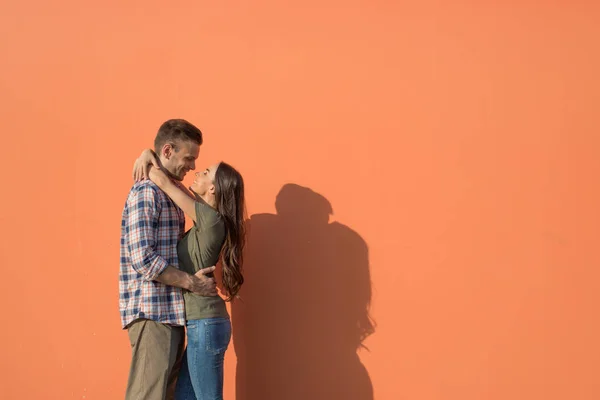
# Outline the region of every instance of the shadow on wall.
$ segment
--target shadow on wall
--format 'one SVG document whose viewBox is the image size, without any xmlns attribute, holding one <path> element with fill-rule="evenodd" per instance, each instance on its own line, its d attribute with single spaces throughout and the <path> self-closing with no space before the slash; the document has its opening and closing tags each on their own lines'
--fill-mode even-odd
<svg viewBox="0 0 600 400">
<path fill-rule="evenodd" d="M 374 332 L 374 325 L 369 315 L 371 287 L 367 244 L 356 232 L 338 222 L 328 223 L 332 208 L 327 199 L 310 189 L 293 184 L 286 184 L 280 191 L 276 199 L 277 214 L 256 214 L 251 217 L 248 224 L 249 233 L 244 267 L 246 281 L 241 292 L 242 302 L 237 299 L 232 306 L 233 342 L 237 356 L 236 395 L 237 400 L 323 400 L 328 399 L 373 400 L 373 391 L 370 378 L 357 353 L 365 338 Z"/>
</svg>

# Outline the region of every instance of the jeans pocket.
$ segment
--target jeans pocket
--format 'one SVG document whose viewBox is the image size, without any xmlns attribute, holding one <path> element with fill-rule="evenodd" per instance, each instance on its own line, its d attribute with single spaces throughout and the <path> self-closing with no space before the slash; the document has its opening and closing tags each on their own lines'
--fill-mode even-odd
<svg viewBox="0 0 600 400">
<path fill-rule="evenodd" d="M 200 343 L 201 342 L 201 338 L 199 338 L 199 334 L 203 331 L 198 327 L 197 322 L 198 321 L 188 321 L 186 324 L 186 333 L 188 345 L 192 345 L 197 347 Z"/>
<path fill-rule="evenodd" d="M 212 354 L 219 354 L 223 353 L 227 350 L 231 337 L 231 321 L 227 318 L 216 318 L 212 319 L 208 319 L 204 321 L 206 333 L 206 351 Z"/>
</svg>

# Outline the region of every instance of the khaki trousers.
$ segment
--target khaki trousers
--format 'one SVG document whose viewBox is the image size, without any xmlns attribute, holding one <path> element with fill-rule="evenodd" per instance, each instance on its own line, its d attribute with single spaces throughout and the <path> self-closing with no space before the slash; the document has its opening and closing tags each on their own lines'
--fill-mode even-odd
<svg viewBox="0 0 600 400">
<path fill-rule="evenodd" d="M 138 319 L 127 327 L 132 350 L 132 358 L 125 400 L 173 400 L 178 375 L 180 370 L 184 347 L 185 332 L 183 327 L 172 326 L 145 319 Z"/>
</svg>

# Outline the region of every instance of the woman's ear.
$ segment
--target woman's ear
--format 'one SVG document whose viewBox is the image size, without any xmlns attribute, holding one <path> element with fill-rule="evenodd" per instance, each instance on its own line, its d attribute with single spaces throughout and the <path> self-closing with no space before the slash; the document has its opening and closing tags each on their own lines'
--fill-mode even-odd
<svg viewBox="0 0 600 400">
<path fill-rule="evenodd" d="M 209 193 L 213 195 L 215 195 L 215 190 L 216 192 L 215 186 L 216 185 L 212 184 L 211 185 L 208 189 Z"/>
</svg>

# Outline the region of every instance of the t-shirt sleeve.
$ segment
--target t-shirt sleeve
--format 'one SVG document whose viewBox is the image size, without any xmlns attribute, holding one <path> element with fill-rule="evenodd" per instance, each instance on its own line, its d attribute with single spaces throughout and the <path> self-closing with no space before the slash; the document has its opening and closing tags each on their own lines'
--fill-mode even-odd
<svg viewBox="0 0 600 400">
<path fill-rule="evenodd" d="M 209 205 L 202 201 L 196 201 L 195 203 L 196 221 L 195 229 L 202 231 L 211 227 L 215 225 L 218 221 L 218 215 L 216 211 Z"/>
</svg>

